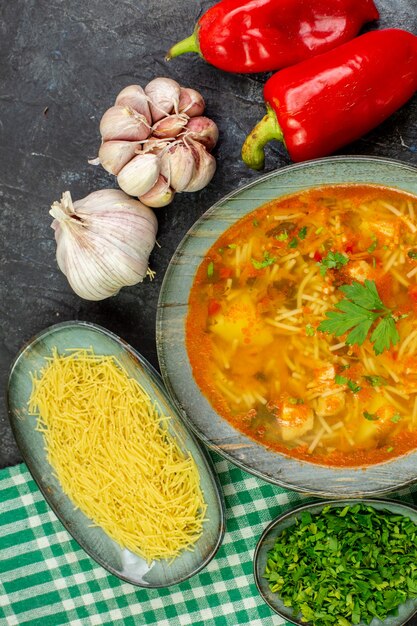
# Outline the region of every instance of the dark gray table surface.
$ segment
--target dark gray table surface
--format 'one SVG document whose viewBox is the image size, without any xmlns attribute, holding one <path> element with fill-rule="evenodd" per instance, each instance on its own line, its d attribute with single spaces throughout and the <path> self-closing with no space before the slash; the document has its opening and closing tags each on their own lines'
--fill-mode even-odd
<svg viewBox="0 0 417 626">
<path fill-rule="evenodd" d="M 258 176 L 244 165 L 240 157 L 240 149 L 245 136 L 263 113 L 262 88 L 266 75 L 235 75 L 222 72 L 204 62 L 196 55 L 187 55 L 167 63 L 163 56 L 172 43 L 191 33 L 196 19 L 214 2 L 189 0 L 125 0 L 116 3 L 103 0 L 4 0 L 0 4 L 0 387 L 0 467 L 18 463 L 21 458 L 9 428 L 4 393 L 11 362 L 19 348 L 36 333 L 55 322 L 73 319 L 93 321 L 119 334 L 156 366 L 155 319 L 158 295 L 165 270 L 176 247 L 193 222 L 220 197 Z M 151 257 L 151 266 L 156 272 L 155 280 L 124 289 L 115 297 L 96 303 L 82 300 L 72 292 L 55 261 L 56 248 L 49 213 L 50 204 L 69 189 L 76 200 L 97 189 L 116 186 L 115 179 L 100 168 L 88 164 L 87 160 L 96 156 L 99 143 L 98 127 L 101 116 L 121 88 L 132 83 L 145 84 L 157 75 L 170 77 L 201 91 L 207 102 L 206 114 L 216 121 L 220 130 L 220 140 L 215 152 L 219 167 L 209 187 L 195 194 L 178 194 L 172 205 L 156 211 L 159 222 L 158 243 Z M 381 155 L 417 165 L 417 96 L 382 125 L 361 140 L 343 150 L 345 154 Z M 381 13 L 379 27 L 403 27 L 417 34 L 417 0 L 376 0 Z M 266 171 L 289 164 L 284 148 L 277 143 L 268 150 Z"/>
<path fill-rule="evenodd" d="M 117 2 L 102 0 L 3 0 L 0 4 L 0 399 L 0 468 L 22 461 L 8 423 L 5 392 L 10 365 L 18 349 L 36 333 L 56 322 L 73 319 L 86 320 L 101 324 L 124 338 L 156 366 L 155 319 L 158 295 L 165 270 L 176 247 L 193 222 L 220 197 L 258 176 L 244 165 L 240 158 L 240 148 L 245 136 L 263 113 L 262 88 L 266 75 L 249 76 L 226 74 L 206 64 L 195 55 L 188 55 L 166 64 L 164 54 L 175 41 L 190 34 L 197 19 L 213 2 L 189 0 L 124 0 Z M 76 200 L 97 189 L 116 186 L 114 178 L 86 162 L 96 155 L 99 144 L 98 126 L 101 116 L 121 88 L 132 83 L 145 84 L 157 75 L 170 77 L 201 91 L 207 102 L 207 114 L 218 123 L 221 139 L 215 152 L 219 166 L 211 185 L 197 194 L 178 194 L 172 205 L 158 211 L 160 248 L 155 248 L 150 264 L 157 273 L 154 281 L 123 289 L 116 297 L 95 303 L 82 300 L 73 293 L 57 267 L 49 207 L 68 188 Z M 376 130 L 341 152 L 347 154 L 381 155 L 417 165 L 417 96 Z M 381 13 L 379 27 L 403 27 L 417 34 L 417 0 L 376 0 Z M 277 144 L 268 149 L 267 171 L 288 164 L 289 160 L 282 146 Z"/>
</svg>

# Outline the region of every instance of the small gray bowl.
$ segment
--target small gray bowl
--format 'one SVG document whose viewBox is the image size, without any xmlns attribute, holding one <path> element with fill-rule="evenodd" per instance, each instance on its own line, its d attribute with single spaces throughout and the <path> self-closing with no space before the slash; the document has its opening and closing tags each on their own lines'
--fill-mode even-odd
<svg viewBox="0 0 417 626">
<path fill-rule="evenodd" d="M 256 546 L 254 554 L 254 577 L 259 593 L 272 610 L 288 621 L 299 626 L 314 626 L 309 622 L 302 622 L 300 616 L 294 615 L 292 610 L 284 605 L 278 594 L 271 591 L 267 580 L 263 577 L 267 561 L 267 553 L 272 549 L 278 535 L 286 528 L 294 524 L 295 520 L 300 519 L 303 512 L 307 511 L 313 514 L 317 514 L 326 506 L 337 508 L 342 508 L 347 505 L 352 505 L 359 503 L 371 506 L 378 510 L 385 510 L 408 517 L 417 524 L 417 508 L 397 501 L 385 499 L 345 499 L 345 500 L 313 502 L 299 507 L 281 515 L 270 523 L 263 532 Z M 398 615 L 390 616 L 382 622 L 375 618 L 367 625 L 362 622 L 357 626 L 402 626 L 417 612 L 417 599 L 410 599 L 398 607 Z"/>
<path fill-rule="evenodd" d="M 221 544 L 225 529 L 225 518 L 223 496 L 211 461 L 203 449 L 186 427 L 167 396 L 159 375 L 145 359 L 124 341 L 105 329 L 90 323 L 77 321 L 57 324 L 38 334 L 22 348 L 12 365 L 8 388 L 8 405 L 11 424 L 18 446 L 30 472 L 51 508 L 71 535 L 90 556 L 111 573 L 123 580 L 137 586 L 150 588 L 165 587 L 181 582 L 196 574 L 210 562 Z M 169 429 L 183 451 L 189 451 L 197 464 L 201 485 L 207 505 L 207 520 L 203 526 L 203 532 L 191 551 L 184 551 L 172 561 L 158 560 L 148 565 L 145 560 L 120 546 L 99 527 L 91 526 L 91 520 L 78 509 L 64 492 L 47 459 L 43 435 L 35 429 L 37 418 L 27 412 L 32 385 L 30 373 L 40 371 L 55 347 L 60 355 L 67 349 L 92 347 L 97 355 L 114 355 L 125 369 L 128 375 L 140 383 L 166 415 L 171 415 Z"/>
<path fill-rule="evenodd" d="M 300 460 L 268 448 L 244 435 L 217 413 L 203 394 L 194 379 L 186 347 L 185 322 L 188 311 L 188 298 L 198 268 L 208 250 L 224 232 L 238 220 L 268 202 L 298 192 L 327 185 L 354 184 L 368 184 L 394 188 L 417 195 L 417 168 L 398 161 L 373 157 L 351 156 L 336 156 L 288 166 L 265 175 L 224 197 L 199 218 L 180 243 L 169 264 L 160 293 L 157 316 L 157 343 L 159 363 L 164 382 L 178 410 L 187 424 L 204 443 L 243 469 L 267 481 L 293 490 L 326 497 L 363 497 L 390 492 L 417 479 L 417 450 L 383 463 L 361 467 L 331 467 Z"/>
</svg>

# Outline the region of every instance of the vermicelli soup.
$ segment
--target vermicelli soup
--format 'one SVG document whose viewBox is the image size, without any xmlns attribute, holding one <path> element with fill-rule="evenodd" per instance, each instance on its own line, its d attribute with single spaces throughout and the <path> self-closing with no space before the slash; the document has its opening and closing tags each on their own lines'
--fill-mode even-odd
<svg viewBox="0 0 417 626">
<path fill-rule="evenodd" d="M 324 464 L 356 466 L 380 462 L 417 448 L 417 198 L 402 192 L 375 186 L 349 185 L 313 189 L 269 203 L 238 221 L 216 241 L 199 267 L 190 295 L 187 322 L 187 348 L 195 380 L 216 411 L 237 429 L 266 446 L 293 456 Z"/>
</svg>

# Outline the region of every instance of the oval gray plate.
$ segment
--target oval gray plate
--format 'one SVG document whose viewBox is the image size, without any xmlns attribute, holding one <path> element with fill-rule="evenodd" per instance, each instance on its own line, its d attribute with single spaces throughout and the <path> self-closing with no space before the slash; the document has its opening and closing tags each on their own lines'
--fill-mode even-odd
<svg viewBox="0 0 417 626">
<path fill-rule="evenodd" d="M 277 613 L 297 626 L 312 626 L 310 622 L 303 622 L 294 615 L 290 608 L 285 606 L 277 593 L 273 593 L 269 588 L 268 582 L 263 576 L 266 567 L 268 551 L 272 549 L 278 535 L 286 528 L 294 524 L 296 519 L 300 519 L 302 512 L 307 511 L 314 514 L 319 513 L 323 507 L 329 505 L 340 508 L 348 504 L 362 503 L 373 507 L 378 510 L 387 510 L 408 517 L 417 524 L 417 508 L 392 500 L 376 499 L 362 500 L 353 500 L 345 500 L 320 502 L 303 505 L 276 518 L 264 530 L 256 546 L 254 556 L 254 578 L 259 591 L 266 603 Z M 375 617 L 368 626 L 403 626 L 417 611 L 417 599 L 410 599 L 398 607 L 398 616 L 390 616 L 382 622 Z M 365 626 L 362 622 L 357 626 Z"/>
<path fill-rule="evenodd" d="M 145 359 L 118 337 L 105 329 L 87 322 L 66 322 L 51 327 L 33 338 L 18 354 L 12 366 L 8 388 L 8 401 L 10 420 L 16 440 L 26 464 L 48 503 L 72 536 L 91 557 L 113 574 L 130 583 L 143 587 L 164 587 L 178 583 L 197 573 L 213 558 L 222 541 L 225 528 L 223 496 L 210 460 L 200 445 L 184 425 L 181 418 L 173 407 L 161 383 L 159 375 Z M 204 523 L 203 532 L 191 551 L 185 551 L 172 562 L 158 560 L 148 565 L 144 559 L 122 548 L 99 527 L 90 527 L 91 520 L 82 513 L 63 492 L 59 482 L 52 473 L 52 469 L 46 457 L 43 434 L 35 430 L 36 418 L 28 413 L 27 403 L 32 389 L 30 373 L 39 371 L 44 366 L 54 347 L 61 353 L 68 348 L 93 348 L 96 354 L 115 355 L 129 376 L 135 378 L 158 404 L 164 414 L 172 415 L 169 427 L 171 432 L 178 440 L 181 448 L 190 452 L 197 465 L 207 507 L 208 520 Z"/>
<path fill-rule="evenodd" d="M 201 392 L 194 380 L 185 345 L 185 320 L 187 315 L 189 293 L 197 270 L 206 253 L 222 233 L 236 221 L 271 200 L 310 188 L 326 185 L 353 183 L 378 184 L 403 190 L 417 195 L 417 168 L 393 160 L 355 156 L 351 157 L 332 157 L 289 166 L 275 171 L 232 193 L 218 202 L 197 221 L 177 248 L 166 273 L 159 298 L 157 320 L 157 342 L 159 363 L 165 384 L 185 421 L 206 444 L 242 468 L 266 480 L 295 490 L 332 497 L 350 497 L 388 492 L 417 479 L 417 451 L 388 462 L 361 469 L 332 468 L 301 461 L 270 450 L 236 430 L 215 411 Z"/>
</svg>

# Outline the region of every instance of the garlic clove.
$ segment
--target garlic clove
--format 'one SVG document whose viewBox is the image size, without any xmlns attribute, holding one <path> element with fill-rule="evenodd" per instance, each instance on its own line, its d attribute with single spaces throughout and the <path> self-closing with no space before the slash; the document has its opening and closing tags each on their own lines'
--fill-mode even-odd
<svg viewBox="0 0 417 626">
<path fill-rule="evenodd" d="M 149 126 L 152 124 L 152 120 L 148 98 L 140 85 L 129 85 L 122 90 L 118 95 L 115 102 L 115 106 L 122 106 L 129 107 L 144 116 Z"/>
<path fill-rule="evenodd" d="M 205 148 L 201 143 L 191 140 L 190 143 L 190 147 L 195 163 L 194 173 L 188 185 L 182 190 L 185 192 L 194 192 L 203 189 L 212 179 L 216 170 L 216 160 Z"/>
<path fill-rule="evenodd" d="M 162 154 L 161 159 L 161 172 L 165 178 L 169 181 L 170 185 L 175 191 L 180 192 L 184 190 L 190 182 L 194 172 L 194 160 L 192 152 L 190 148 L 182 142 L 178 142 Z"/>
<path fill-rule="evenodd" d="M 194 117 L 189 120 L 185 129 L 185 137 L 189 137 L 202 144 L 208 151 L 212 150 L 218 141 L 219 133 L 218 128 L 214 121 L 204 116 L 197 117 Z"/>
<path fill-rule="evenodd" d="M 69 191 L 63 194 L 61 201 L 53 204 L 50 213 L 55 218 L 52 224 L 57 244 L 57 258 L 60 269 L 66 276 L 71 286 L 80 297 L 90 300 L 101 300 L 117 293 L 122 286 L 140 283 L 149 271 L 148 266 L 149 255 L 154 246 L 157 229 L 157 221 L 152 211 L 138 201 L 131 198 L 119 190 L 105 189 L 91 194 L 82 200 L 73 203 Z"/>
<path fill-rule="evenodd" d="M 174 197 L 175 193 L 173 189 L 169 185 L 167 180 L 164 176 L 160 175 L 155 185 L 144 195 L 140 196 L 139 200 L 147 206 L 154 208 L 158 208 L 163 207 L 171 203 Z"/>
<path fill-rule="evenodd" d="M 150 109 L 153 121 L 155 122 L 172 113 L 173 111 L 178 114 L 178 107 L 181 87 L 177 82 L 171 79 L 162 77 L 158 77 L 149 82 L 145 88 L 145 92 L 150 100 Z"/>
<path fill-rule="evenodd" d="M 115 140 L 136 141 L 140 141 L 145 139 L 150 135 L 151 130 L 145 117 L 130 107 L 124 106 L 113 106 L 106 111 L 103 116 L 100 123 L 100 131 L 103 141 Z"/>
<path fill-rule="evenodd" d="M 99 162 L 105 170 L 112 174 L 117 176 L 120 171 L 141 149 L 141 143 L 132 141 L 105 141 L 100 147 L 98 155 Z"/>
<path fill-rule="evenodd" d="M 160 172 L 161 163 L 161 159 L 158 155 L 150 153 L 141 153 L 129 161 L 120 171 L 117 178 L 120 188 L 126 193 L 132 196 L 141 196 L 147 192 L 153 187 L 157 180 Z"/>
<path fill-rule="evenodd" d="M 153 136 L 160 138 L 174 138 L 178 136 L 181 131 L 183 131 L 188 121 L 188 117 L 186 115 L 174 114 L 166 117 L 160 120 L 154 124 L 153 129 Z"/>
<path fill-rule="evenodd" d="M 179 100 L 179 104 L 178 109 L 180 113 L 185 113 L 190 117 L 201 116 L 204 111 L 205 107 L 205 102 L 201 94 L 197 91 L 193 89 L 189 88 L 181 88 Z"/>
</svg>

